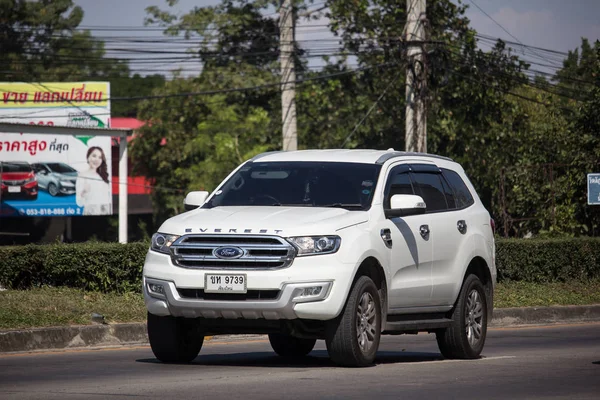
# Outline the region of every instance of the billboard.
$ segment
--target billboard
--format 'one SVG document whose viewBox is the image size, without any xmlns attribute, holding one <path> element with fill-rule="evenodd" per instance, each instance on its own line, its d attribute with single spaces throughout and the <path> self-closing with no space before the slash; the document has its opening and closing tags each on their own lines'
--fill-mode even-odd
<svg viewBox="0 0 600 400">
<path fill-rule="evenodd" d="M 111 160 L 111 138 L 102 136 L 78 136 L 47 134 L 0 133 L 0 216 L 57 216 L 112 215 Z M 110 87 L 108 82 L 46 83 L 18 83 L 0 83 L 0 121 L 48 126 L 93 127 L 108 127 L 110 119 Z"/>
</svg>

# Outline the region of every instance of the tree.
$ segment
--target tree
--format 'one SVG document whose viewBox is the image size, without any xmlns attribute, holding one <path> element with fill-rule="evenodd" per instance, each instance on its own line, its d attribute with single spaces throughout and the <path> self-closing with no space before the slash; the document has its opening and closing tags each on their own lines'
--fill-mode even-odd
<svg viewBox="0 0 600 400">
<path fill-rule="evenodd" d="M 103 42 L 94 39 L 88 31 L 76 31 L 83 17 L 83 9 L 74 5 L 72 0 L 41 0 L 37 1 L 19 0 L 0 0 L 0 52 L 3 56 L 0 62 L 0 67 L 5 81 L 56 81 L 79 80 L 83 77 L 127 76 L 129 70 L 125 62 L 118 60 L 110 63 L 102 62 L 105 53 Z"/>
<path fill-rule="evenodd" d="M 93 37 L 90 32 L 77 29 L 83 18 L 83 10 L 71 0 L 41 0 L 37 1 L 19 0 L 0 0 L 0 68 L 2 80 L 30 82 L 100 80 L 109 81 L 111 85 L 111 97 L 143 96 L 151 93 L 153 89 L 164 84 L 165 76 L 155 75 L 143 77 L 137 74 L 130 77 L 130 70 L 127 62 L 117 58 L 107 58 L 103 41 Z M 130 102 L 112 102 L 112 116 L 122 116 L 135 117 L 137 104 Z"/>
</svg>

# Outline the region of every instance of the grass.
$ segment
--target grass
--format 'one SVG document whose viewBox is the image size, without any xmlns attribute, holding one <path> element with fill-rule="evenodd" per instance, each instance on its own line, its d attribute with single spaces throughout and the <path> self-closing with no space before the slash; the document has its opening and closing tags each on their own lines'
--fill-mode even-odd
<svg viewBox="0 0 600 400">
<path fill-rule="evenodd" d="M 106 323 L 133 322 L 143 322 L 146 318 L 146 311 L 142 295 L 138 293 L 114 294 L 107 294 L 67 288 L 40 288 L 29 290 L 10 290 L 0 291 L 0 330 L 50 326 L 91 324 L 92 312 L 104 315 Z M 550 283 L 541 284 L 521 282 L 507 282 L 498 284 L 495 293 L 495 307 L 500 308 L 511 307 L 600 304 L 600 280 L 586 282 Z"/>
<path fill-rule="evenodd" d="M 62 288 L 43 288 L 28 290 L 6 290 L 0 292 L 0 330 L 63 325 L 84 325 L 92 323 L 91 317 L 93 312 L 103 315 L 107 323 L 130 322 L 140 322 L 146 320 L 146 311 L 142 295 L 137 293 L 115 294 L 107 294 L 95 292 L 85 292 L 80 289 Z"/>
<path fill-rule="evenodd" d="M 494 305 L 497 308 L 539 306 L 572 305 L 600 304 L 600 280 L 594 280 L 585 282 L 562 282 L 548 283 L 506 282 L 498 284 L 495 292 Z"/>
</svg>

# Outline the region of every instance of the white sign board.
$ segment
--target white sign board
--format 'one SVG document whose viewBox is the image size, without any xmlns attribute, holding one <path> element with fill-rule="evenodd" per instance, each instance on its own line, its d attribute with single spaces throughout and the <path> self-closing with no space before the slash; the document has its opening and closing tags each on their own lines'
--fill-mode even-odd
<svg viewBox="0 0 600 400">
<path fill-rule="evenodd" d="M 104 136 L 76 136 L 49 134 L 0 133 L 1 216 L 53 216 L 112 215 L 112 197 L 111 138 Z M 110 119 L 109 82 L 80 82 L 76 83 L 0 83 L 0 121 L 5 122 L 26 123 L 44 126 L 108 127 Z"/>
<path fill-rule="evenodd" d="M 591 173 L 587 175 L 587 183 L 588 201 L 588 205 L 600 205 L 600 173 Z"/>
</svg>

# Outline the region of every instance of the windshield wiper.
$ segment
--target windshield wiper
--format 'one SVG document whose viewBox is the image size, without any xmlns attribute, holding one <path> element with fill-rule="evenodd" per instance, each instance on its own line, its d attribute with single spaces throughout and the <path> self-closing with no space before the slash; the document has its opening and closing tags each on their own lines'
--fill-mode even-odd
<svg viewBox="0 0 600 400">
<path fill-rule="evenodd" d="M 325 207 L 344 208 L 359 209 L 363 209 L 364 207 L 362 204 L 358 203 L 331 203 L 333 204 L 323 205 L 317 205 L 317 207 Z"/>
</svg>

